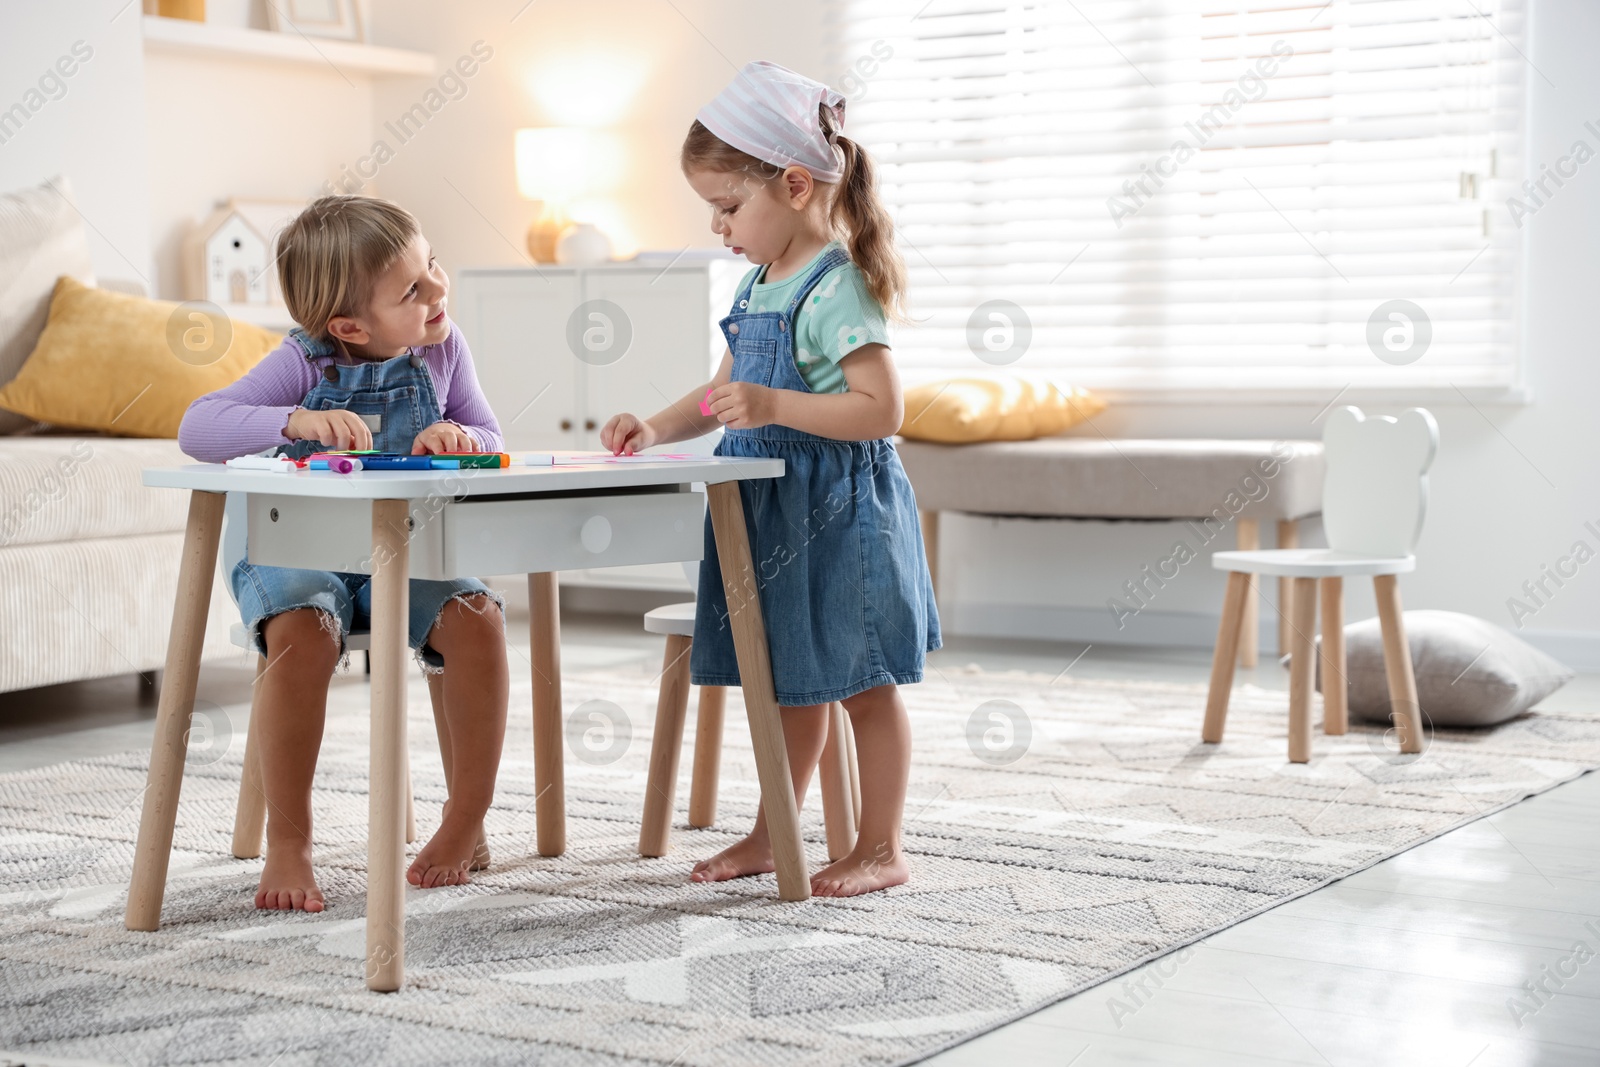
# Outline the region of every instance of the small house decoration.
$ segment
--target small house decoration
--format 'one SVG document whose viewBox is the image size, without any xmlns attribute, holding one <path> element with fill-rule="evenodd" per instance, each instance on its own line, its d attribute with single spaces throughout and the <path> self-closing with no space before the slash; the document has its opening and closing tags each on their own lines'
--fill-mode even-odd
<svg viewBox="0 0 1600 1067">
<path fill-rule="evenodd" d="M 187 257 L 188 291 L 191 299 L 202 299 L 217 304 L 268 304 L 273 302 L 270 252 L 267 239 L 231 200 L 191 231 Z"/>
</svg>

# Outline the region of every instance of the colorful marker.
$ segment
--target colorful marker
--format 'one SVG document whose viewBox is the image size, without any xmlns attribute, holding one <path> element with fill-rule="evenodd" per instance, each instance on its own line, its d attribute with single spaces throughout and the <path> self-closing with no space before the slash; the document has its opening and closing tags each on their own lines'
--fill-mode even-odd
<svg viewBox="0 0 1600 1067">
<path fill-rule="evenodd" d="M 369 451 L 313 452 L 309 465 L 311 469 L 322 470 L 331 469 L 344 473 L 362 470 L 497 469 L 509 468 L 514 462 L 512 455 L 505 453 L 447 453 L 415 455 Z M 347 469 L 331 465 L 334 459 L 353 461 L 356 465 Z"/>
<path fill-rule="evenodd" d="M 509 467 L 511 463 L 511 456 L 505 453 L 491 452 L 446 452 L 437 454 L 434 458 L 436 468 L 449 467 L 464 469 L 492 469 Z"/>
</svg>

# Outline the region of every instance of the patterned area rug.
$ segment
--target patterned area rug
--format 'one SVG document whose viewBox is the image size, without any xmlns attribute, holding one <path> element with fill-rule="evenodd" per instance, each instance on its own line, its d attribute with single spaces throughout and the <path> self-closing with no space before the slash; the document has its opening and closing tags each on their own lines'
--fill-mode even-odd
<svg viewBox="0 0 1600 1067">
<path fill-rule="evenodd" d="M 362 984 L 367 689 L 337 684 L 316 785 L 318 871 L 331 908 L 320 915 L 266 915 L 249 907 L 260 865 L 228 855 L 243 739 L 212 746 L 221 758 L 190 761 L 161 930 L 131 934 L 121 925 L 147 755 L 132 753 L 0 777 L 0 850 L 7 875 L 0 899 L 0 1049 L 115 1064 L 518 1064 L 837 1065 L 911 1062 L 1600 765 L 1600 717 L 1534 713 L 1486 733 L 1437 733 L 1423 757 L 1398 759 L 1379 730 L 1358 727 L 1341 739 L 1316 735 L 1313 763 L 1287 764 L 1285 696 L 1238 689 L 1223 746 L 1198 744 L 1204 688 L 966 671 L 906 689 L 917 740 L 906 831 L 915 874 L 910 885 L 859 899 L 780 903 L 771 877 L 691 886 L 686 869 L 749 826 L 758 793 L 738 694 L 730 694 L 718 829 L 686 830 L 687 757 L 672 855 L 647 862 L 634 855 L 655 698 L 648 667 L 567 672 L 569 854 L 544 860 L 532 852 L 532 766 L 527 714 L 514 715 L 489 835 L 496 862 L 469 886 L 408 892 L 407 987 L 396 995 L 369 994 Z M 425 688 L 414 679 L 411 742 L 420 834 L 430 832 L 444 794 Z M 815 790 L 803 815 L 812 865 L 825 859 Z M 527 683 L 513 690 L 513 708 L 529 707 Z"/>
</svg>

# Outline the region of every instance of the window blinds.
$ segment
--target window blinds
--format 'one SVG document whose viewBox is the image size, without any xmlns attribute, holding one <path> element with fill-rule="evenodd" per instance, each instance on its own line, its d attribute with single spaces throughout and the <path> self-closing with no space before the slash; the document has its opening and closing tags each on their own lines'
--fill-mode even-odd
<svg viewBox="0 0 1600 1067">
<path fill-rule="evenodd" d="M 1006 363 L 1112 391 L 1210 390 L 1230 393 L 1432 386 L 1491 389 L 1514 385 L 1518 224 L 1506 201 L 1518 193 L 1523 86 L 1536 72 L 1520 52 L 1525 0 L 1293 0 L 1253 6 L 1196 0 L 834 0 L 831 14 L 839 87 L 847 96 L 847 132 L 873 153 L 909 271 L 914 324 L 896 334 L 897 361 L 913 376 L 975 372 Z"/>
</svg>

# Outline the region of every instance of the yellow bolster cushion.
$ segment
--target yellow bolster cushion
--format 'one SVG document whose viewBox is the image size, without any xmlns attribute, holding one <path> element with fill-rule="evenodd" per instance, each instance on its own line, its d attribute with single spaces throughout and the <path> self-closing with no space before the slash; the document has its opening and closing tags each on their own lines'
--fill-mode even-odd
<svg viewBox="0 0 1600 1067">
<path fill-rule="evenodd" d="M 1038 376 L 1005 376 L 994 378 L 961 378 L 932 382 L 910 388 L 905 392 L 905 415 L 899 433 L 906 438 L 944 443 L 966 443 L 994 440 L 1022 440 L 1056 434 L 1105 410 L 1105 401 L 1082 387 L 1060 385 Z"/>
<path fill-rule="evenodd" d="M 238 380 L 279 343 L 279 336 L 262 328 L 204 312 L 208 305 L 156 301 L 89 287 L 65 275 L 56 282 L 45 327 L 35 348 L 15 378 L 0 389 L 0 406 L 44 423 L 134 437 L 175 438 L 182 418 L 191 401 Z"/>
</svg>

